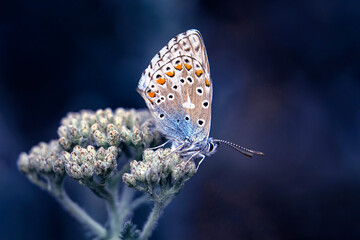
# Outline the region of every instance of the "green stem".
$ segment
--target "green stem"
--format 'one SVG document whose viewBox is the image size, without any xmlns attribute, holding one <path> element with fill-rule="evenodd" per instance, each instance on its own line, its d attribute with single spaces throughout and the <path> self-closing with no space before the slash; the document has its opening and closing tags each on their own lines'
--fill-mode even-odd
<svg viewBox="0 0 360 240">
<path fill-rule="evenodd" d="M 94 181 L 94 179 L 85 179 L 87 180 L 82 180 L 85 185 L 96 195 L 101 198 L 106 199 L 104 200 L 110 201 L 111 197 L 112 197 L 110 192 L 105 188 L 105 184 L 101 184 Z"/>
<path fill-rule="evenodd" d="M 132 210 L 133 209 L 129 208 L 129 204 L 132 200 L 135 192 L 134 191 L 134 190 L 129 188 L 125 186 L 123 186 L 120 203 L 119 209 L 119 222 L 121 226 L 123 226 L 125 220 L 129 214 L 132 214 Z"/>
<path fill-rule="evenodd" d="M 114 174 L 114 176 L 112 176 L 109 182 L 109 186 L 116 185 L 120 182 L 122 181 L 122 177 L 124 173 L 129 172 L 130 168 L 129 162 L 127 162 L 121 169 Z"/>
<path fill-rule="evenodd" d="M 119 239 L 118 237 L 120 230 L 119 215 L 118 206 L 118 202 L 117 191 L 115 192 L 113 192 L 112 196 L 107 203 L 107 208 L 108 212 L 109 220 L 110 227 L 108 235 L 108 239 L 115 240 Z"/>
<path fill-rule="evenodd" d="M 159 202 L 155 202 L 152 210 L 147 221 L 143 227 L 140 237 L 141 240 L 147 240 L 151 235 L 155 227 L 157 222 L 165 207 L 168 203 L 169 201 L 164 201 Z"/>
<path fill-rule="evenodd" d="M 41 180 L 37 174 L 28 174 L 27 177 L 30 181 L 41 189 L 47 191 L 48 191 L 48 183 L 43 180 Z"/>
<path fill-rule="evenodd" d="M 130 205 L 130 209 L 134 210 L 136 209 L 143 204 L 151 202 L 150 201 L 150 200 L 148 196 L 146 195 L 142 195 L 144 196 L 141 196 L 133 200 Z"/>
<path fill-rule="evenodd" d="M 101 238 L 105 238 L 106 234 L 106 230 L 97 222 L 84 211 L 83 209 L 70 199 L 63 188 L 62 184 L 60 185 L 57 184 L 52 186 L 50 192 L 58 201 L 74 218 L 85 226 L 93 232 L 99 237 Z"/>
</svg>

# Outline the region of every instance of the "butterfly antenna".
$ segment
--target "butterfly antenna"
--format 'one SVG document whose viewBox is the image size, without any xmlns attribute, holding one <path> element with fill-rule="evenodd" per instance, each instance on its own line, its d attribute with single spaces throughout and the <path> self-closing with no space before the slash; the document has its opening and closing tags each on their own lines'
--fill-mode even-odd
<svg viewBox="0 0 360 240">
<path fill-rule="evenodd" d="M 255 154 L 263 156 L 264 154 L 264 153 L 257 151 L 251 150 L 246 148 L 233 143 L 228 141 L 216 139 L 214 139 L 213 142 L 223 143 L 233 148 L 239 152 L 243 154 L 248 157 L 253 157 L 254 153 Z"/>
</svg>

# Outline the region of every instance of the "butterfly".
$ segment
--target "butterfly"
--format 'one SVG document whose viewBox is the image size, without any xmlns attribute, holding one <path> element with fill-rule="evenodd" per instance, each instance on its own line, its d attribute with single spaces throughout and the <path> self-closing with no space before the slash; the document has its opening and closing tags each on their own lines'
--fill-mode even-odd
<svg viewBox="0 0 360 240">
<path fill-rule="evenodd" d="M 166 137 L 168 141 L 158 147 L 163 146 L 171 141 L 173 151 L 178 153 L 182 156 L 191 159 L 195 157 L 201 157 L 198 168 L 206 156 L 213 154 L 221 143 L 227 144 L 250 158 L 255 154 L 260 155 L 264 153 L 245 148 L 230 142 L 209 137 L 211 122 L 211 106 L 212 102 L 213 86 L 210 74 L 210 68 L 206 50 L 201 34 L 198 30 L 191 29 L 175 37 L 153 57 L 149 65 L 142 74 L 138 84 L 137 90 L 145 101 L 152 115 L 155 119 L 157 127 Z"/>
</svg>

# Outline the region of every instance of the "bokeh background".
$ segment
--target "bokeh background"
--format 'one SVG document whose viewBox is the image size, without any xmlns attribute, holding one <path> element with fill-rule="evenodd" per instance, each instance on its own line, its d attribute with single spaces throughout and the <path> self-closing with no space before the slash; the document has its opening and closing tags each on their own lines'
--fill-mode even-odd
<svg viewBox="0 0 360 240">
<path fill-rule="evenodd" d="M 360 239 L 360 78 L 359 74 L 360 52 L 360 2 L 335 0 L 254 1 L 170 0 L 152 1 L 148 0 L 126 1 L 115 0 L 11 1 L 0 1 L 0 239 L 85 239 L 82 227 L 65 212 L 52 197 L 31 184 L 16 169 L 17 155 L 39 142 L 56 138 L 56 131 L 60 120 L 67 112 L 110 107 L 145 108 L 145 104 L 135 90 L 139 77 L 155 53 L 177 34 L 191 28 L 200 29 L 206 43 L 214 86 L 213 114 L 211 136 L 228 140 L 265 153 L 264 157 L 249 159 L 225 146 L 220 148 L 215 155 L 206 159 L 197 175 L 187 183 L 180 195 L 167 207 L 152 238 L 162 240 L 211 239 Z M 103 203 L 69 180 L 71 196 L 100 220 L 105 220 Z M 134 219 L 141 226 L 149 210 L 144 206 Z"/>
</svg>

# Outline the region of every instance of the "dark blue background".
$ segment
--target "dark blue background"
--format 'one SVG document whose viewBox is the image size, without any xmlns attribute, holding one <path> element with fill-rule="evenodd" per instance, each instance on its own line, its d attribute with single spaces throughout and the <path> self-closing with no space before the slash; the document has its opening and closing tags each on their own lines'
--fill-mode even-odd
<svg viewBox="0 0 360 240">
<path fill-rule="evenodd" d="M 359 79 L 360 45 L 360 2 L 335 0 L 305 1 L 265 1 L 213 1 L 197 0 L 147 1 L 93 0 L 71 1 L 8 1 L 0 4 L 0 239 L 84 239 L 84 230 L 49 195 L 31 184 L 16 168 L 16 158 L 21 151 L 27 151 L 35 144 L 55 138 L 59 121 L 67 112 L 108 107 L 144 108 L 145 104 L 135 90 L 140 75 L 155 54 L 175 35 L 191 28 L 198 28 L 203 35 L 209 56 L 214 86 L 213 114 L 211 135 L 217 138 L 225 139 L 265 153 L 265 157 L 249 159 L 224 146 L 204 162 L 198 174 L 187 183 L 183 191 L 167 208 L 152 239 L 334 239 L 360 239 L 360 83 Z M 67 183 L 71 196 L 101 221 L 105 221 L 104 204 L 70 179 Z M 144 206 L 133 219 L 141 225 L 149 209 Z"/>
</svg>

